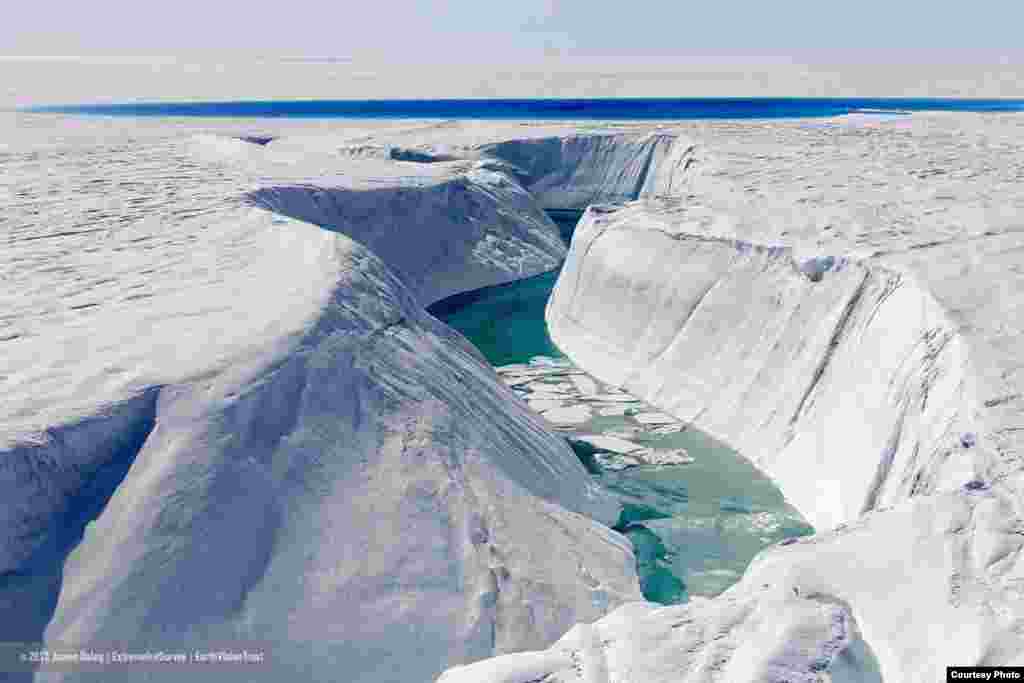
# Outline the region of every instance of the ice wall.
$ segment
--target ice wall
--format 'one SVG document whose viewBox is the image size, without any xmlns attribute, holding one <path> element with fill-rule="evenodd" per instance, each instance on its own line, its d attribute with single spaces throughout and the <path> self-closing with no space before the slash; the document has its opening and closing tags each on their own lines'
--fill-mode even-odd
<svg viewBox="0 0 1024 683">
<path fill-rule="evenodd" d="M 657 619 L 631 619 L 614 627 L 623 649 L 607 660 L 609 682 L 619 673 L 647 668 L 646 681 L 672 680 L 667 671 L 685 672 L 684 680 L 754 681 L 779 675 L 772 652 L 791 652 L 804 636 L 817 664 L 788 659 L 790 680 L 816 681 L 843 669 L 855 680 L 914 681 L 941 677 L 949 663 L 1018 663 L 1024 656 L 1024 641 L 1018 635 L 1024 608 L 1017 586 L 1021 572 L 1020 470 L 1010 437 L 1014 421 L 1002 407 L 1017 394 L 1007 384 L 1018 350 L 1008 339 L 1020 279 L 1011 255 L 1022 245 L 1019 233 L 992 223 L 975 228 L 978 234 L 936 241 L 941 225 L 922 226 L 917 234 L 857 234 L 833 212 L 829 217 L 840 236 L 824 249 L 805 210 L 716 196 L 689 202 L 640 202 L 620 208 L 593 207 L 579 227 L 546 314 L 554 340 L 584 368 L 727 440 L 766 471 L 821 533 L 762 553 L 735 588 L 714 601 L 717 610 L 739 599 L 756 611 L 770 606 L 775 619 L 746 632 L 736 649 L 702 645 L 689 654 L 721 655 L 718 668 L 669 646 L 653 654 L 624 634 L 653 622 L 650 642 L 674 639 L 676 625 L 665 612 Z M 833 619 L 855 625 L 863 646 L 843 645 L 815 632 L 808 608 L 839 610 Z M 747 625 L 723 625 L 722 633 L 744 632 Z M 718 617 L 692 617 L 704 629 Z M 783 635 L 786 623 L 802 624 L 793 634 Z M 552 674 L 556 681 L 587 680 Z"/>
<path fill-rule="evenodd" d="M 964 342 L 932 296 L 908 273 L 843 257 L 801 257 L 790 247 L 756 245 L 736 239 L 683 232 L 636 207 L 618 212 L 591 211 L 577 230 L 572 251 L 548 307 L 551 336 L 585 367 L 729 442 L 777 480 L 786 495 L 817 528 L 830 528 L 872 509 L 915 495 L 954 488 L 978 475 L 965 435 L 980 431 Z"/>
<path fill-rule="evenodd" d="M 768 473 L 820 531 L 815 536 L 784 543 L 760 554 L 737 585 L 714 600 L 677 608 L 645 609 L 629 606 L 543 651 L 500 658 L 449 671 L 442 681 L 592 681 L 879 681 L 898 683 L 942 679 L 947 665 L 1020 664 L 1024 659 L 1022 468 L 1022 301 L 1020 168 L 1024 160 L 1024 119 L 1017 117 L 916 116 L 902 122 L 872 125 L 843 122 L 700 126 L 698 158 L 674 196 L 588 209 L 546 314 L 555 341 L 583 367 L 730 441 Z"/>
<path fill-rule="evenodd" d="M 594 203 L 630 201 L 639 197 L 675 195 L 682 191 L 686 177 L 695 171 L 701 154 L 696 144 L 682 136 L 667 131 L 661 132 L 614 134 L 600 132 L 563 135 L 555 137 L 518 139 L 483 145 L 478 149 L 482 155 L 508 163 L 507 170 L 528 189 L 542 207 L 551 210 L 582 210 Z"/>
</svg>

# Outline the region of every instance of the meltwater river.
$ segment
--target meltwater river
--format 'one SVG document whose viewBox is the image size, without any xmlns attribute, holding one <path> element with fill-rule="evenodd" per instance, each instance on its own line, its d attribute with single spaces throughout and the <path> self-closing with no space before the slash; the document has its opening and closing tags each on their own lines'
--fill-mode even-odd
<svg viewBox="0 0 1024 683">
<path fill-rule="evenodd" d="M 543 312 L 558 274 L 553 272 L 520 281 L 457 295 L 433 305 L 429 311 L 468 338 L 496 368 L 508 385 L 547 419 L 555 430 L 565 435 L 590 472 L 621 500 L 625 509 L 616 528 L 630 538 L 636 550 L 642 590 L 648 600 L 668 604 L 685 602 L 690 595 L 714 597 L 736 582 L 754 556 L 765 547 L 789 537 L 807 535 L 814 531 L 788 503 L 774 483 L 728 446 L 625 393 L 588 376 L 560 352 L 548 336 Z M 567 238 L 572 229 L 566 218 L 559 221 Z"/>
</svg>

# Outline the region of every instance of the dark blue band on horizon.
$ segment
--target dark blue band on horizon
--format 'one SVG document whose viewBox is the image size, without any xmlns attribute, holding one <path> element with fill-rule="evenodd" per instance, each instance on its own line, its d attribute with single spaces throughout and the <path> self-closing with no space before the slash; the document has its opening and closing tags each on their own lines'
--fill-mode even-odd
<svg viewBox="0 0 1024 683">
<path fill-rule="evenodd" d="M 1024 99 L 998 99 L 820 98 L 616 98 L 611 99 L 449 99 L 427 100 L 306 100 L 211 102 L 150 102 L 45 106 L 23 108 L 24 112 L 116 116 L 177 117 L 345 118 L 601 120 L 652 120 L 828 117 L 852 113 L 882 114 L 937 111 L 962 112 L 1024 112 Z"/>
</svg>

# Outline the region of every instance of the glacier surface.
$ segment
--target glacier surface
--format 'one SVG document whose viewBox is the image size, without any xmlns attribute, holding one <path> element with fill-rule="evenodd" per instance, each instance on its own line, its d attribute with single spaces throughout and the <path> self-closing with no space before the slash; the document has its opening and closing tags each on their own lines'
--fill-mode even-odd
<svg viewBox="0 0 1024 683">
<path fill-rule="evenodd" d="M 6 246 L 2 259 L 0 450 L 0 628 L 5 639 L 166 647 L 246 639 L 274 642 L 273 665 L 244 679 L 411 681 L 461 682 L 936 681 L 947 664 L 1024 663 L 1021 508 L 1021 229 L 1024 120 L 1010 115 L 930 115 L 890 121 L 695 123 L 668 126 L 429 122 L 237 123 L 81 120 L 18 115 L 3 151 Z M 551 270 L 566 253 L 543 209 L 585 211 L 547 314 L 558 345 L 589 373 L 727 441 L 766 472 L 821 533 L 764 551 L 734 587 L 717 598 L 666 608 L 642 603 L 629 542 L 607 529 L 619 512 L 568 449 L 463 339 L 425 313 L 422 307 L 446 295 Z M 82 672 L 38 672 L 37 680 L 89 680 Z"/>
<path fill-rule="evenodd" d="M 426 680 L 448 665 L 551 643 L 577 621 L 590 621 L 640 595 L 630 543 L 606 527 L 618 519 L 618 505 L 592 482 L 567 445 L 518 399 L 465 340 L 427 314 L 422 306 L 450 294 L 551 270 L 566 253 L 556 228 L 517 182 L 472 160 L 438 164 L 372 159 L 207 134 L 168 135 L 148 130 L 134 139 L 122 132 L 28 145 L 4 159 L 14 178 L 4 273 L 3 375 L 0 564 L 4 635 L 11 640 L 45 639 L 52 647 L 191 648 L 247 641 L 271 644 L 270 665 L 242 678 L 276 680 L 301 673 L 305 680 L 388 681 Z M 38 680 L 90 680 L 105 673 L 39 671 Z"/>
<path fill-rule="evenodd" d="M 439 681 L 587 681 L 939 681 L 948 665 L 1024 663 L 1021 537 L 1021 319 L 1020 220 L 1024 122 L 1018 117 L 913 116 L 912 120 L 869 125 L 726 125 L 688 132 L 706 150 L 673 196 L 649 196 L 614 206 L 593 206 L 582 219 L 546 314 L 553 339 L 582 368 L 731 443 L 766 472 L 821 533 L 765 550 L 733 588 L 713 600 L 669 608 L 626 606 L 592 625 L 580 625 L 550 648 L 451 669 Z"/>
</svg>

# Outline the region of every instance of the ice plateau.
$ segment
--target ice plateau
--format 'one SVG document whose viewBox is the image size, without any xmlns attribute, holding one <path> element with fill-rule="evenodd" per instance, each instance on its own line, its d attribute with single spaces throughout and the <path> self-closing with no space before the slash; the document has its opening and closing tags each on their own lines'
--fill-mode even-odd
<svg viewBox="0 0 1024 683">
<path fill-rule="evenodd" d="M 939 680 L 947 664 L 1024 663 L 1024 514 L 1021 509 L 1021 228 L 1024 119 L 1009 115 L 927 115 L 876 122 L 697 122 L 670 126 L 431 122 L 250 124 L 91 120 L 55 129 L 56 117 L 18 115 L 3 154 L 6 245 L 2 258 L 0 449 L 0 627 L 6 640 L 174 646 L 247 639 L 272 643 L 272 664 L 244 680 L 429 681 L 486 683 L 852 682 Z M 762 552 L 737 585 L 717 597 L 667 608 L 642 602 L 629 543 L 606 527 L 619 512 L 569 450 L 463 339 L 424 312 L 423 306 L 449 294 L 551 270 L 566 255 L 544 210 L 584 211 L 547 314 L 557 344 L 589 373 L 729 442 L 771 476 L 820 533 Z M 40 672 L 35 680 L 90 680 L 85 672 Z"/>
</svg>

